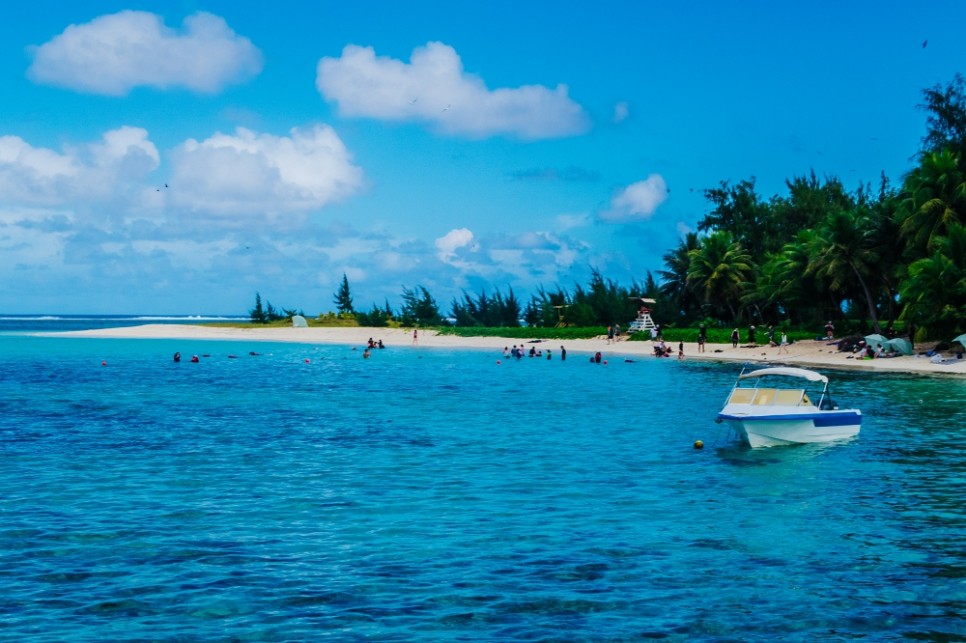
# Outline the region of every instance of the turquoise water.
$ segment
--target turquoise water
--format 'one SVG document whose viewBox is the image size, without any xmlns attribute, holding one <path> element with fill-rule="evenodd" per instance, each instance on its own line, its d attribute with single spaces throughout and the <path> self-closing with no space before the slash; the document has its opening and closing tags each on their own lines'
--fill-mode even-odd
<svg viewBox="0 0 966 643">
<path fill-rule="evenodd" d="M 179 341 L 42 338 L 0 335 L 0 641 L 347 641 L 758 640 L 953 640 L 966 638 L 966 465 L 966 381 L 834 373 L 836 399 L 861 406 L 865 421 L 859 438 L 844 444 L 747 450 L 713 420 L 737 374 L 737 365 L 646 358 L 630 363 L 616 352 L 601 366 L 572 351 L 567 358 L 507 360 L 493 351 L 463 351 L 391 346 L 366 360 L 348 347 Z"/>
</svg>

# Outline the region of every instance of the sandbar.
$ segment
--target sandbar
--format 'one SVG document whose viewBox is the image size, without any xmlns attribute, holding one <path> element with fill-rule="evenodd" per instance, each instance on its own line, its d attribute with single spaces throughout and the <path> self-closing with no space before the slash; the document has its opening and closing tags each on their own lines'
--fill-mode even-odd
<svg viewBox="0 0 966 643">
<path fill-rule="evenodd" d="M 43 335 L 110 338 L 213 340 L 318 344 L 335 344 L 364 347 L 370 338 L 376 341 L 382 340 L 387 347 L 408 348 L 459 348 L 493 350 L 502 355 L 504 347 L 523 343 L 527 350 L 534 345 L 540 350 L 551 350 L 555 357 L 559 355 L 560 345 L 565 346 L 569 356 L 575 357 L 600 352 L 609 363 L 647 359 L 677 360 L 677 345 L 673 343 L 674 356 L 666 358 L 654 357 L 652 341 L 627 341 L 625 336 L 610 343 L 605 336 L 592 339 L 570 340 L 527 340 L 493 337 L 460 337 L 420 328 L 415 342 L 412 328 L 340 327 L 257 327 L 245 328 L 184 324 L 147 324 L 137 326 L 48 333 Z M 704 352 L 698 352 L 697 343 L 684 342 L 684 360 L 732 361 L 759 365 L 788 364 L 811 368 L 823 368 L 938 376 L 966 377 L 966 359 L 957 359 L 944 352 L 944 363 L 933 363 L 927 356 L 917 355 L 878 359 L 858 359 L 849 353 L 838 352 L 833 340 L 807 340 L 793 343 L 779 355 L 777 347 L 742 345 L 736 348 L 729 344 L 706 344 Z"/>
</svg>

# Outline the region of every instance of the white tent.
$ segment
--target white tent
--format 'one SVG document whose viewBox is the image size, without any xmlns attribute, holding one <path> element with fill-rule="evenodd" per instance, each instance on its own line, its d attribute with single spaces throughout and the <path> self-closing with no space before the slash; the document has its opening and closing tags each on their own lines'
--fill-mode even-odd
<svg viewBox="0 0 966 643">
<path fill-rule="evenodd" d="M 299 315 L 292 316 L 292 326 L 294 327 L 303 328 L 308 327 L 307 321 L 303 316 Z"/>
</svg>

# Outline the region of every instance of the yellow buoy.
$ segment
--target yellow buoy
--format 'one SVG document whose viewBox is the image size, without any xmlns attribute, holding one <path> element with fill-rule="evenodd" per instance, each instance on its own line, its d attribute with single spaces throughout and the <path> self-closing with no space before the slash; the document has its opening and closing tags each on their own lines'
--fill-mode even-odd
<svg viewBox="0 0 966 643">
<path fill-rule="evenodd" d="M 702 440 L 696 440 L 694 443 L 694 448 L 699 450 L 703 448 L 704 445 Z"/>
</svg>

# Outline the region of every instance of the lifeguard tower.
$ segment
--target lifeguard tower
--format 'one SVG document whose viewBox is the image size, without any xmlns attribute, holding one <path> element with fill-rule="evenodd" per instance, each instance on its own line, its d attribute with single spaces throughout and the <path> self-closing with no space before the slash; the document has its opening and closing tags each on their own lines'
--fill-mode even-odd
<svg viewBox="0 0 966 643">
<path fill-rule="evenodd" d="M 628 328 L 628 332 L 642 331 L 649 330 L 657 327 L 650 314 L 651 310 L 649 306 L 655 304 L 656 300 L 648 298 L 638 297 L 633 297 L 632 299 L 639 302 L 638 313 L 637 318 L 631 322 Z"/>
</svg>

